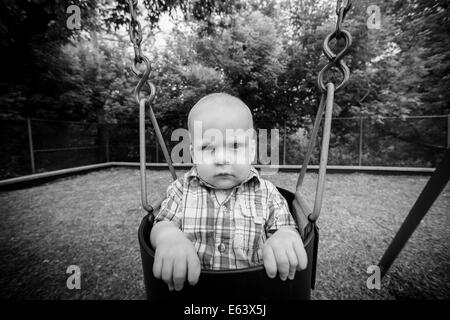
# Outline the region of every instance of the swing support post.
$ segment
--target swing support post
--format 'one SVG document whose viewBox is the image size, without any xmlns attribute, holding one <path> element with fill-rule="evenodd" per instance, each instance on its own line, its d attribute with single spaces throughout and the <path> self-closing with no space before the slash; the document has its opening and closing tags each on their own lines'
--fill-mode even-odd
<svg viewBox="0 0 450 320">
<path fill-rule="evenodd" d="M 448 149 L 443 159 L 425 186 L 402 225 L 382 257 L 378 265 L 380 268 L 382 278 L 387 273 L 390 267 L 409 239 L 419 224 L 450 179 L 450 149 Z"/>
</svg>

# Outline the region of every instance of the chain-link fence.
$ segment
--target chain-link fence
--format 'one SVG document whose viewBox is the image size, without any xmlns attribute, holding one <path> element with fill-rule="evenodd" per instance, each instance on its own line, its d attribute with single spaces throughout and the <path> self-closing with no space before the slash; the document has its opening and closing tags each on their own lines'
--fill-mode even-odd
<svg viewBox="0 0 450 320">
<path fill-rule="evenodd" d="M 413 117 L 395 118 L 391 117 L 383 118 L 354 117 L 350 118 L 334 118 L 332 124 L 329 156 L 328 163 L 332 165 L 374 166 L 423 167 L 435 167 L 444 155 L 444 151 L 450 147 L 450 116 L 422 116 L 420 117 Z M 288 135 L 287 139 L 286 158 L 285 164 L 300 164 L 306 152 L 309 134 L 312 129 L 312 125 L 300 129 L 294 134 Z M 320 155 L 321 131 L 311 159 L 311 164 L 318 164 Z"/>
<path fill-rule="evenodd" d="M 105 145 L 102 141 L 106 140 L 100 125 L 93 123 L 43 120 L 39 119 L 28 119 L 24 120 L 0 120 L 0 147 L 2 151 L 0 159 L 0 178 L 7 178 L 29 174 L 97 163 L 106 161 L 104 149 Z"/>
<path fill-rule="evenodd" d="M 23 175 L 110 161 L 131 162 L 139 162 L 139 123 L 103 124 L 33 119 L 23 120 L 0 120 L 0 180 Z M 329 157 L 329 165 L 339 165 L 435 167 L 442 157 L 446 149 L 450 147 L 450 116 L 425 116 L 421 117 L 389 118 L 333 118 Z M 258 143 L 257 162 L 261 164 L 275 164 L 300 165 L 304 157 L 312 128 L 312 122 L 297 130 L 271 124 L 258 124 L 256 129 L 259 136 Z M 148 126 L 147 139 L 147 162 L 161 163 L 165 161 L 150 124 Z M 163 135 L 170 151 L 181 142 L 183 138 L 172 140 L 172 134 L 176 128 L 161 126 Z M 320 155 L 321 131 L 311 159 L 311 164 L 318 164 Z"/>
</svg>

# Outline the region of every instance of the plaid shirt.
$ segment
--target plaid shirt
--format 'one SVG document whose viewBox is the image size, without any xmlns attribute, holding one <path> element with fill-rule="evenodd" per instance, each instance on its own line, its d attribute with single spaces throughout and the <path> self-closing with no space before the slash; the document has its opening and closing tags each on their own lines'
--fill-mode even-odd
<svg viewBox="0 0 450 320">
<path fill-rule="evenodd" d="M 215 195 L 214 188 L 199 177 L 195 165 L 190 171 L 170 185 L 167 190 L 167 198 L 162 202 L 160 210 L 155 219 L 155 223 L 165 220 L 170 221 L 180 228 L 193 243 L 200 259 L 202 268 L 212 270 L 238 269 L 262 264 L 262 246 L 265 240 L 274 232 L 283 226 L 296 226 L 288 208 L 287 202 L 272 183 L 259 177 L 258 172 L 252 167 L 248 177 L 240 185 L 236 186 L 223 202 L 219 203 Z"/>
</svg>

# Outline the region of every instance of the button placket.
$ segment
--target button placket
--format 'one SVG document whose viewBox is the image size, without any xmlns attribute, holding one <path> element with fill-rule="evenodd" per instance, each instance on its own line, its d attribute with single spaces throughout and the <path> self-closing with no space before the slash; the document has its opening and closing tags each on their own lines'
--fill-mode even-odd
<svg viewBox="0 0 450 320">
<path fill-rule="evenodd" d="M 234 222 L 231 216 L 230 217 L 231 211 L 231 206 L 233 193 L 229 193 L 231 194 L 220 204 L 219 203 L 218 214 L 220 217 L 221 215 L 223 219 L 226 219 L 230 221 L 230 223 L 234 225 Z M 217 239 L 221 242 L 217 245 L 217 250 L 218 250 L 220 254 L 225 254 L 228 249 L 229 244 L 227 243 L 228 241 L 224 239 Z M 234 237 L 232 233 L 231 238 Z"/>
</svg>

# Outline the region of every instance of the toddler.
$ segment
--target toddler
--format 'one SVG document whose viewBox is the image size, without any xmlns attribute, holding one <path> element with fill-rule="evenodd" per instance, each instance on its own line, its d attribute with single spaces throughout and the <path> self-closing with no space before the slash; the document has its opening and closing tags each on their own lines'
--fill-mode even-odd
<svg viewBox="0 0 450 320">
<path fill-rule="evenodd" d="M 267 275 L 273 279 L 277 273 L 282 280 L 293 279 L 296 271 L 305 269 L 307 265 L 307 257 L 302 241 L 284 198 L 272 183 L 262 178 L 251 164 L 255 155 L 256 145 L 253 127 L 253 119 L 249 109 L 239 98 L 223 93 L 215 93 L 202 98 L 191 110 L 188 117 L 188 125 L 191 141 L 190 150 L 194 165 L 191 170 L 168 187 L 166 199 L 162 202 L 160 210 L 155 219 L 150 238 L 152 244 L 155 249 L 154 276 L 166 282 L 170 290 L 181 290 L 186 280 L 193 286 L 197 283 L 202 268 L 212 270 L 237 269 L 264 264 Z"/>
</svg>

